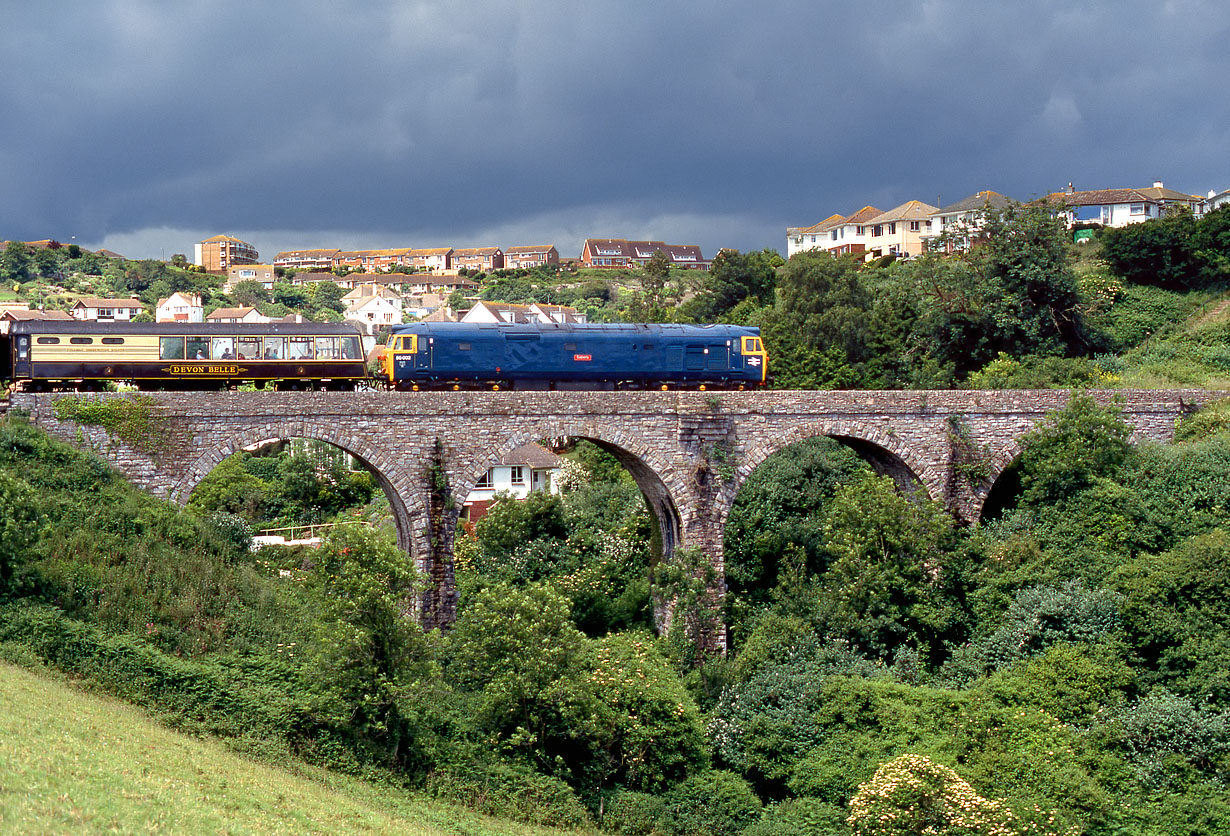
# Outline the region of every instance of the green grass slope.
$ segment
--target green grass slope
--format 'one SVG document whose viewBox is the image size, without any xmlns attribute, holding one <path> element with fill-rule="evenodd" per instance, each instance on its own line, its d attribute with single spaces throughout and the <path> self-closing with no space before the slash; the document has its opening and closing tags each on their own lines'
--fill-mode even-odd
<svg viewBox="0 0 1230 836">
<path fill-rule="evenodd" d="M 289 772 L 239 757 L 218 742 L 173 733 L 126 703 L 85 693 L 47 675 L 0 663 L 0 832 L 7 834 L 86 833 L 345 834 L 412 834 L 416 836 L 523 834 L 557 834 L 561 831 L 491 819 L 401 791 L 299 764 Z"/>
</svg>

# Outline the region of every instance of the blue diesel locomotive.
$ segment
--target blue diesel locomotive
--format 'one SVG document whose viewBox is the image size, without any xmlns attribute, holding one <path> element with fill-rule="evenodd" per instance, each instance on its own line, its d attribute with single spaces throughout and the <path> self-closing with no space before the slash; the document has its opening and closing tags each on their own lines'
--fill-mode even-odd
<svg viewBox="0 0 1230 836">
<path fill-rule="evenodd" d="M 642 324 L 530 324 L 516 325 L 477 323 L 425 322 L 393 326 L 382 362 L 382 375 L 393 388 L 408 390 L 431 389 L 515 389 L 538 390 L 623 389 L 742 389 L 765 384 L 767 372 L 767 357 L 758 328 L 729 325 Z"/>
</svg>

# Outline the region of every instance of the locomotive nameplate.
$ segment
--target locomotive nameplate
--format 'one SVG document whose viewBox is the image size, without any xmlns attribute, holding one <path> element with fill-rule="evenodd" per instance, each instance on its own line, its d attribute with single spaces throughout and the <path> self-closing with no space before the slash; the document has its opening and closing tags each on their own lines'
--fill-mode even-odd
<svg viewBox="0 0 1230 836">
<path fill-rule="evenodd" d="M 235 365 L 191 364 L 189 365 L 173 365 L 167 368 L 168 374 L 177 375 L 237 375 L 240 371 L 239 367 Z"/>
<path fill-rule="evenodd" d="M 574 361 L 579 362 L 588 362 L 592 361 L 592 354 L 574 354 L 573 357 Z"/>
</svg>

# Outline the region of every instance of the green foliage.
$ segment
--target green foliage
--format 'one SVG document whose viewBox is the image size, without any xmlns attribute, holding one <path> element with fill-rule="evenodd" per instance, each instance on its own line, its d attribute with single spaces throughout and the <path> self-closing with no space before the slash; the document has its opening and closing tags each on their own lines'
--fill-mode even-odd
<svg viewBox="0 0 1230 836">
<path fill-rule="evenodd" d="M 611 781 L 635 790 L 662 791 L 676 784 L 692 771 L 709 765 L 706 741 L 697 706 L 667 661 L 655 648 L 650 636 L 627 633 L 608 636 L 597 641 L 593 649 L 590 678 L 594 692 L 608 709 L 611 726 L 596 764 L 605 783 Z"/>
<path fill-rule="evenodd" d="M 413 764 L 419 765 L 429 744 L 424 742 L 415 721 L 432 710 L 436 669 L 430 645 L 415 616 L 416 571 L 411 557 L 364 528 L 335 528 L 320 549 L 312 578 L 324 616 L 316 652 L 321 672 L 316 710 L 334 726 L 346 728 L 369 747 L 377 761 L 405 768 Z"/>
<path fill-rule="evenodd" d="M 593 824 L 589 813 L 570 787 L 559 779 L 536 773 L 522 767 L 497 763 L 493 764 L 470 764 L 433 773 L 427 781 L 427 791 L 438 798 L 447 799 L 488 815 L 529 823 L 571 829 L 586 829 Z"/>
<path fill-rule="evenodd" d="M 1230 399 L 1223 398 L 1206 404 L 1198 410 L 1180 420 L 1175 429 L 1175 442 L 1186 442 L 1203 440 L 1230 430 Z"/>
<path fill-rule="evenodd" d="M 774 301 L 777 272 L 785 263 L 776 252 L 766 249 L 759 252 L 742 252 L 723 248 L 715 257 L 698 293 L 681 307 L 688 318 L 698 322 L 742 321 L 744 314 L 736 320 L 735 309 L 746 302 L 756 309 L 772 305 Z"/>
<path fill-rule="evenodd" d="M 1094 387 L 1107 384 L 1107 378 L 1093 361 L 1083 358 L 1041 357 L 1031 356 L 1019 360 L 1000 352 L 997 358 L 969 376 L 966 382 L 969 388 L 978 389 L 1061 389 Z"/>
<path fill-rule="evenodd" d="M 1023 453 L 1021 457 L 1023 498 L 1025 505 L 1035 505 L 1057 501 L 1093 485 L 1095 479 L 1121 475 L 1132 454 L 1129 439 L 1131 430 L 1121 419 L 1119 409 L 1113 405 L 1101 407 L 1088 395 L 1074 394 L 1065 408 L 1050 415 L 1045 422 L 1022 438 Z"/>
<path fill-rule="evenodd" d="M 156 411 L 157 403 L 152 397 L 141 395 L 130 395 L 95 398 L 68 396 L 57 397 L 53 404 L 53 412 L 57 420 L 99 426 L 136 448 L 151 453 L 156 453 L 162 440 L 165 422 Z"/>
<path fill-rule="evenodd" d="M 1136 767 L 1143 785 L 1154 790 L 1180 791 L 1193 780 L 1214 779 L 1222 783 L 1230 777 L 1230 713 L 1199 705 L 1188 698 L 1157 690 L 1133 705 L 1119 708 L 1100 719 L 1109 743 L 1123 752 Z"/>
<path fill-rule="evenodd" d="M 773 360 L 772 372 L 775 386 L 782 388 L 851 388 L 861 382 L 865 363 L 870 354 L 870 315 L 872 297 L 859 278 L 857 264 L 853 259 L 816 252 L 802 252 L 792 257 L 782 269 L 778 277 L 776 306 L 764 314 L 761 325 L 766 345 Z"/>
<path fill-rule="evenodd" d="M 599 733 L 601 705 L 588 685 L 589 651 L 586 637 L 573 626 L 565 597 L 540 584 L 520 588 L 498 583 L 476 594 L 461 611 L 445 645 L 446 677 L 468 698 L 468 717 L 475 729 L 497 749 L 545 773 L 577 778 L 583 775 L 591 756 L 583 742 Z"/>
<path fill-rule="evenodd" d="M 748 604 L 765 603 L 771 589 L 778 585 L 782 558 L 791 545 L 803 548 L 809 572 L 823 571 L 825 554 L 822 543 L 822 524 L 826 505 L 840 484 L 870 469 L 849 447 L 827 438 L 817 438 L 798 443 L 770 457 L 754 471 L 741 488 L 728 517 L 724 545 L 726 579 L 732 592 Z"/>
<path fill-rule="evenodd" d="M 712 771 L 695 774 L 681 783 L 667 795 L 667 808 L 660 825 L 666 836 L 736 836 L 760 816 L 761 804 L 749 785 L 735 774 L 724 771 Z"/>
<path fill-rule="evenodd" d="M 659 823 L 665 813 L 666 801 L 659 795 L 626 790 L 617 790 L 604 800 L 604 811 L 600 823 L 605 831 L 630 836 L 660 836 Z"/>
<path fill-rule="evenodd" d="M 1176 212 L 1161 218 L 1103 230 L 1100 236 L 1102 255 L 1113 271 L 1133 284 L 1149 284 L 1173 289 L 1189 287 L 1195 284 L 1203 271 L 1203 265 L 1196 259 L 1192 239 L 1197 223 L 1191 212 Z"/>
<path fill-rule="evenodd" d="M 19 588 L 24 567 L 29 559 L 31 547 L 38 539 L 46 522 L 41 510 L 37 495 L 28 485 L 0 471 L 0 528 L 0 600 Z"/>
<path fill-rule="evenodd" d="M 823 578 L 818 617 L 830 635 L 847 639 L 859 648 L 884 659 L 902 644 L 928 652 L 950 637 L 960 617 L 942 586 L 950 574 L 945 570 L 953 540 L 952 522 L 938 505 L 923 499 L 914 500 L 899 493 L 891 478 L 869 475 L 837 487 L 822 531 L 832 560 Z"/>
</svg>

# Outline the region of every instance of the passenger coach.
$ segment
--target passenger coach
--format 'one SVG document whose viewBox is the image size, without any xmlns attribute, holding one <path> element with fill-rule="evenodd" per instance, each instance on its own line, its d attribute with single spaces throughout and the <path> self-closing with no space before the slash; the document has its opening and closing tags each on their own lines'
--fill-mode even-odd
<svg viewBox="0 0 1230 836">
<path fill-rule="evenodd" d="M 148 389 L 189 389 L 228 388 L 244 383 L 287 389 L 351 389 L 367 377 L 360 335 L 353 325 L 325 323 L 214 324 L 210 323 L 111 323 L 35 320 L 12 323 L 9 337 L 9 375 L 19 385 L 34 389 L 96 389 L 108 382 L 124 382 Z"/>
<path fill-rule="evenodd" d="M 426 322 L 394 326 L 382 363 L 383 375 L 395 388 L 582 389 L 645 389 L 649 388 L 738 389 L 765 384 L 767 374 L 767 357 L 758 328 L 726 325 L 638 324 L 542 324 L 520 325 L 473 323 Z"/>
</svg>

